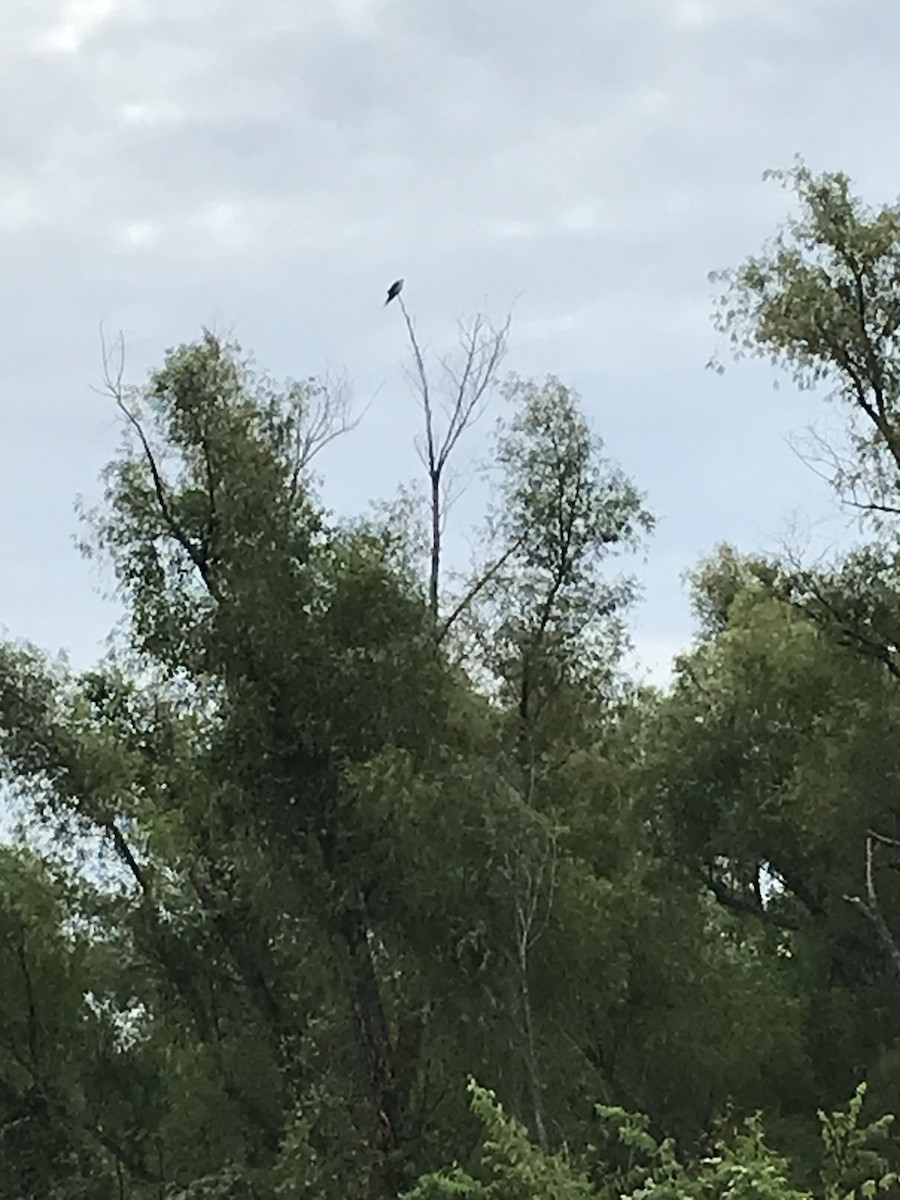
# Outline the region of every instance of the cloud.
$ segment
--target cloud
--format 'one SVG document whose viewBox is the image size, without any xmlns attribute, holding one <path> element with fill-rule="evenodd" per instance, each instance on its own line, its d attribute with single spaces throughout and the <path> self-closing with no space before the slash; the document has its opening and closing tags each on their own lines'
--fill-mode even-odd
<svg viewBox="0 0 900 1200">
<path fill-rule="evenodd" d="M 122 0 L 67 0 L 61 6 L 54 23 L 37 37 L 36 44 L 38 49 L 65 54 L 76 54 L 84 49 L 91 36 L 99 31 L 123 9 Z"/>
<path fill-rule="evenodd" d="M 900 94 L 894 59 L 900 11 L 890 0 L 717 0 L 633 0 L 616 6 L 588 0 L 430 0 L 253 0 L 6 0 L 0 56 L 0 243 L 4 258 L 0 503 L 18 518 L 0 545 L 20 565 L 2 620 L 28 634 L 45 588 L 64 595 L 83 567 L 60 552 L 49 578 L 38 571 L 44 548 L 70 527 L 70 493 L 89 487 L 112 444 L 88 386 L 98 372 L 97 327 L 124 328 L 136 377 L 165 349 L 220 316 L 277 371 L 305 375 L 330 362 L 348 367 L 364 396 L 383 387 L 358 452 L 350 440 L 334 456 L 328 493 L 336 505 L 358 505 L 361 492 L 385 494 L 408 466 L 395 449 L 416 421 L 397 372 L 403 328 L 381 305 L 384 287 L 399 274 L 428 341 L 444 346 L 459 313 L 515 307 L 510 366 L 540 374 L 551 371 L 579 386 L 617 456 L 667 508 L 648 578 L 654 595 L 669 599 L 674 642 L 687 625 L 672 568 L 721 537 L 740 538 L 811 492 L 799 467 L 780 459 L 787 409 L 759 399 L 764 384 L 753 372 L 713 381 L 702 370 L 716 342 L 708 323 L 708 271 L 750 254 L 785 213 L 785 195 L 758 177 L 803 150 L 813 167 L 845 167 L 876 200 L 896 192 L 895 169 L 886 155 Z M 25 447 L 37 463 L 32 480 L 10 469 Z M 752 441 L 761 459 L 735 451 L 735 428 Z M 48 604 L 42 636 L 67 620 Z M 72 614 L 91 608 L 83 593 Z"/>
</svg>

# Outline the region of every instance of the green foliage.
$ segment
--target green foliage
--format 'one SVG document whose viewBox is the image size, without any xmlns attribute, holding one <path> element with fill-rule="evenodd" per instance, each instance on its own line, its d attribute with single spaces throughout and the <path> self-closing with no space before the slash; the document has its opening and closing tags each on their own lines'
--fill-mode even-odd
<svg viewBox="0 0 900 1200">
<path fill-rule="evenodd" d="M 855 1061 L 878 1062 L 872 1078 L 896 1096 L 896 1039 L 893 994 L 900 971 L 897 892 L 891 857 L 898 833 L 896 738 L 900 593 L 898 589 L 896 524 L 900 478 L 900 206 L 866 207 L 840 172 L 814 176 L 801 162 L 776 176 L 798 196 L 799 212 L 762 252 L 726 274 L 718 321 L 737 351 L 764 354 L 787 369 L 801 387 L 827 383 L 849 417 L 845 438 L 834 446 L 817 441 L 815 456 L 828 467 L 837 495 L 860 513 L 876 537 L 829 566 L 810 569 L 797 561 L 740 566 L 740 591 L 748 592 L 748 569 L 769 601 L 768 651 L 748 654 L 759 667 L 764 656 L 770 683 L 763 689 L 741 682 L 753 699 L 753 737 L 744 736 L 742 720 L 748 705 L 723 703 L 737 737 L 726 734 L 720 766 L 757 781 L 754 803 L 743 788 L 731 791 L 733 847 L 749 832 L 753 851 L 726 850 L 720 861 L 744 889 L 742 896 L 729 884 L 728 902 L 745 907 L 753 857 L 776 867 L 781 887 L 766 919 L 790 919 L 797 927 L 790 953 L 800 958 L 814 945 L 817 968 L 828 979 L 825 1026 L 833 1030 L 856 1024 Z M 709 659 L 707 674 L 719 681 L 723 646 L 748 637 L 747 623 L 729 615 Z M 721 592 L 723 571 L 711 570 Z M 748 636 L 760 647 L 759 629 Z"/>
<path fill-rule="evenodd" d="M 811 387 L 827 382 L 850 416 L 847 447 L 818 447 L 840 495 L 865 510 L 876 528 L 888 528 L 897 512 L 900 450 L 900 205 L 888 205 L 871 211 L 852 193 L 849 179 L 839 172 L 815 176 L 801 161 L 790 171 L 769 173 L 795 192 L 801 210 L 760 254 L 749 258 L 741 267 L 712 277 L 724 286 L 718 312 L 718 323 L 737 353 L 760 354 L 785 367 L 800 386 Z"/>
<path fill-rule="evenodd" d="M 78 678 L 26 651 L 5 647 L 0 665 L 0 763 L 6 780 L 28 804 L 30 828 L 99 840 L 108 868 L 102 878 L 70 861 L 59 929 L 84 928 L 91 948 L 72 995 L 96 997 L 97 1012 L 133 1031 L 124 1058 L 87 1066 L 75 1039 L 70 1046 L 83 1079 L 105 1071 L 118 1112 L 114 1139 L 99 1118 L 78 1135 L 95 1177 L 186 1195 L 236 1195 L 266 1187 L 282 1195 L 363 1196 L 394 1191 L 469 1137 L 462 1082 L 471 1071 L 496 1081 L 515 1106 L 533 1117 L 544 1104 L 564 1113 L 592 1068 L 579 1061 L 577 1027 L 599 1004 L 586 971 L 577 1008 L 562 984 L 572 934 L 591 947 L 592 962 L 614 938 L 603 928 L 614 908 L 572 846 L 558 849 L 559 823 L 539 812 L 508 759 L 508 712 L 486 703 L 436 645 L 425 594 L 396 535 L 370 525 L 329 526 L 310 491 L 308 466 L 315 384 L 274 386 L 229 348 L 210 336 L 172 353 L 143 389 L 116 396 L 133 439 L 107 473 L 107 504 L 92 516 L 94 549 L 110 557 L 129 610 L 121 656 Z M 587 622 L 605 621 L 629 594 L 615 587 L 598 607 L 590 596 L 604 554 L 644 522 L 633 488 L 599 460 L 573 396 L 557 388 L 568 431 L 548 469 L 543 452 L 555 442 L 550 392 L 531 389 L 502 445 L 511 512 L 532 540 L 513 565 L 529 598 L 505 657 L 509 671 L 537 680 L 537 658 L 566 663 L 573 687 Z M 575 724 L 557 721 L 542 728 L 544 750 L 577 738 Z M 523 1062 L 522 1005 L 528 991 L 529 1051 Z M 559 804 L 548 783 L 542 790 L 548 810 Z"/>
<path fill-rule="evenodd" d="M 506 1115 L 492 1092 L 470 1083 L 469 1088 L 471 1106 L 483 1129 L 477 1154 L 478 1162 L 471 1173 L 457 1166 L 447 1172 L 431 1174 L 420 1180 L 414 1189 L 405 1194 L 405 1200 L 529 1200 L 540 1196 L 554 1200 L 587 1200 L 595 1194 L 588 1177 L 571 1164 L 564 1153 L 547 1155 L 533 1145 L 523 1125 Z"/>
<path fill-rule="evenodd" d="M 514 415 L 498 425 L 495 454 L 499 477 L 493 525 L 495 536 L 506 550 L 505 568 L 497 574 L 483 594 L 487 663 L 509 703 L 531 726 L 540 715 L 551 722 L 577 687 L 590 692 L 606 683 L 623 647 L 623 615 L 634 596 L 635 584 L 628 576 L 610 580 L 603 573 L 610 556 L 636 548 L 654 524 L 633 484 L 604 458 L 602 443 L 591 431 L 580 408 L 579 397 L 552 376 L 541 385 L 513 379 L 505 390 Z M 559 721 L 553 723 L 553 735 L 559 737 Z"/>
<path fill-rule="evenodd" d="M 869 1200 L 878 1193 L 895 1188 L 899 1179 L 897 1172 L 890 1169 L 886 1152 L 894 1119 L 893 1114 L 886 1114 L 861 1129 L 859 1122 L 867 1086 L 863 1083 L 859 1085 L 846 1110 L 829 1114 L 819 1113 L 824 1151 L 822 1180 L 824 1200 L 853 1200 L 857 1197 Z"/>
<path fill-rule="evenodd" d="M 852 1200 L 890 1190 L 898 1182 L 879 1149 L 892 1118 L 882 1118 L 861 1128 L 860 1118 L 865 1086 L 861 1085 L 846 1110 L 820 1116 L 823 1146 L 821 1189 L 812 1194 L 791 1184 L 789 1163 L 767 1145 L 761 1118 L 754 1114 L 727 1132 L 715 1134 L 706 1153 L 687 1161 L 679 1155 L 673 1139 L 657 1140 L 649 1130 L 648 1119 L 617 1106 L 599 1105 L 601 1145 L 589 1148 L 590 1165 L 577 1163 L 564 1151 L 548 1156 L 530 1142 L 523 1126 L 506 1115 L 493 1093 L 470 1083 L 471 1104 L 484 1130 L 475 1162 L 469 1171 L 458 1167 L 422 1178 L 405 1200 L 636 1200 L 812 1200 L 813 1194 L 827 1200 Z"/>
<path fill-rule="evenodd" d="M 25 1197 L 242 1198 L 534 1200 L 867 1197 L 896 1187 L 887 1113 L 900 1105 L 900 1043 L 893 931 L 900 929 L 895 843 L 900 843 L 895 556 L 887 532 L 830 573 L 722 550 L 693 577 L 701 633 L 667 693 L 632 688 L 620 672 L 634 578 L 612 572 L 613 559 L 636 550 L 653 524 L 633 483 L 609 462 L 574 393 L 557 379 L 510 382 L 489 470 L 495 486 L 487 563 L 449 608 L 435 596 L 436 572 L 421 578 L 407 521 L 334 523 L 317 502 L 309 464 L 330 430 L 331 395 L 313 380 L 279 386 L 208 334 L 170 353 L 143 389 L 114 391 L 128 435 L 91 522 L 90 550 L 111 560 L 127 612 L 116 655 L 79 676 L 23 646 L 0 645 L 0 784 L 23 810 L 23 844 L 0 853 L 0 1193 Z M 839 175 L 816 181 L 801 167 L 790 177 L 807 209 L 770 252 L 735 274 L 727 324 L 813 381 L 826 371 L 876 433 L 855 431 L 853 487 L 864 482 L 884 518 L 891 486 L 896 219 L 863 211 Z M 826 1116 L 863 1077 L 875 1117 L 861 1124 L 862 1087 L 847 1109 Z"/>
<path fill-rule="evenodd" d="M 894 1108 L 898 1081 L 892 1062 L 897 1035 L 894 968 L 873 927 L 847 899 L 865 894 L 866 839 L 871 828 L 895 836 L 900 763 L 895 752 L 900 711 L 892 679 L 850 647 L 841 647 L 802 611 L 767 588 L 755 565 L 729 604 L 720 628 L 681 660 L 673 692 L 644 711 L 644 758 L 636 777 L 659 843 L 688 870 L 718 906 L 717 921 L 739 947 L 747 987 L 756 966 L 763 970 L 757 978 L 782 1018 L 773 1018 L 769 1078 L 784 1078 L 779 1089 L 784 1120 L 826 1095 L 835 1099 L 855 1084 L 853 1063 L 877 1064 L 882 1101 Z M 886 857 L 875 882 L 882 912 L 891 929 L 900 924 L 900 896 Z M 722 594 L 711 562 L 699 576 L 706 593 Z M 746 1098 L 754 1108 L 766 1104 L 765 1090 L 751 1088 Z M 734 584 L 734 559 L 726 555 L 723 571 L 729 588 Z M 837 1038 L 848 1053 L 836 1056 L 830 1050 Z M 766 1044 L 759 1028 L 754 1035 L 759 1050 Z"/>
</svg>

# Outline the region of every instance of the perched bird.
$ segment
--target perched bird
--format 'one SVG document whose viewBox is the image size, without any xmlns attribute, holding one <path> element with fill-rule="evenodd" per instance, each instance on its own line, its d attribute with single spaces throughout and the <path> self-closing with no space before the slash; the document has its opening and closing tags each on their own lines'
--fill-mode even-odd
<svg viewBox="0 0 900 1200">
<path fill-rule="evenodd" d="M 400 294 L 405 280 L 401 278 L 392 283 L 387 293 L 387 298 L 385 302 L 385 306 Z"/>
</svg>

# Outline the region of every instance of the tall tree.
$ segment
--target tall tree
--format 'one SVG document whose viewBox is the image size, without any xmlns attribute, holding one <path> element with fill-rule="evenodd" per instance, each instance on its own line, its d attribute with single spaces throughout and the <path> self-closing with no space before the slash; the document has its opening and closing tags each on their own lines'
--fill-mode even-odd
<svg viewBox="0 0 900 1200">
<path fill-rule="evenodd" d="M 847 453 L 834 449 L 832 478 L 843 499 L 875 518 L 900 514 L 900 250 L 900 204 L 870 210 L 852 193 L 849 178 L 838 172 L 816 176 L 800 162 L 792 170 L 768 173 L 796 193 L 801 210 L 760 254 L 752 257 L 737 269 L 715 274 L 712 278 L 724 286 L 718 311 L 720 329 L 728 335 L 736 352 L 761 354 L 786 367 L 800 386 L 828 385 L 849 416 Z"/>
<path fill-rule="evenodd" d="M 739 556 L 727 547 L 695 574 L 695 597 L 706 631 L 694 649 L 680 658 L 672 693 L 644 707 L 643 752 L 632 768 L 660 849 L 689 871 L 719 909 L 718 925 L 762 963 L 772 986 L 783 990 L 783 1033 L 793 1026 L 769 1078 L 792 1060 L 792 1083 L 781 1092 L 782 1116 L 795 1120 L 815 1095 L 836 1104 L 862 1069 L 870 1070 L 879 1103 L 894 1106 L 899 1081 L 891 1064 L 898 1036 L 895 971 L 874 929 L 858 918 L 847 898 L 858 897 L 869 906 L 862 870 L 869 829 L 897 833 L 900 762 L 894 749 L 900 699 L 890 677 L 809 619 L 804 610 L 777 594 L 779 564 Z M 874 885 L 880 911 L 891 925 L 900 915 L 893 872 L 879 867 Z M 826 1049 L 839 1032 L 848 1055 L 835 1056 Z"/>
<path fill-rule="evenodd" d="M 582 411 L 580 397 L 552 376 L 541 384 L 513 379 L 505 389 L 511 415 L 498 425 L 495 449 L 496 495 L 489 533 L 503 567 L 493 573 L 479 592 L 482 658 L 515 722 L 520 768 L 532 779 L 544 749 L 571 722 L 565 699 L 602 697 L 624 645 L 624 616 L 636 591 L 632 576 L 609 577 L 608 563 L 618 554 L 634 550 L 654 524 L 634 484 L 604 456 L 602 441 L 593 433 Z"/>
<path fill-rule="evenodd" d="M 877 1060 L 885 1096 L 893 1079 L 885 973 L 864 942 L 875 934 L 836 890 L 860 882 L 844 865 L 856 816 L 840 808 L 846 788 L 867 788 L 873 821 L 891 781 L 861 767 L 895 718 L 860 656 L 823 654 L 827 638 L 772 596 L 766 569 L 714 571 L 707 592 L 708 639 L 691 664 L 704 686 L 683 683 L 670 699 L 624 687 L 617 668 L 634 581 L 611 571 L 616 554 L 633 549 L 652 525 L 634 485 L 606 459 L 573 392 L 558 381 L 513 382 L 493 450 L 494 503 L 486 562 L 436 627 L 431 580 L 402 538 L 372 522 L 333 524 L 319 506 L 307 469 L 322 394 L 314 383 L 276 385 L 212 335 L 171 352 L 142 389 L 111 382 L 128 434 L 87 540 L 112 562 L 127 610 L 116 655 L 78 676 L 23 647 L 0 646 L 0 784 L 17 793 L 40 840 L 40 852 L 0 860 L 0 1006 L 0 1136 L 21 1149 L 1 1182 L 11 1194 L 200 1198 L 274 1195 L 373 1200 L 402 1193 L 454 1159 L 479 1183 L 488 1105 L 468 1111 L 464 1081 L 477 1077 L 536 1138 L 535 1151 L 517 1125 L 508 1144 L 550 1184 L 564 1153 L 596 1144 L 594 1100 L 643 1112 L 653 1137 L 697 1141 L 730 1100 L 739 1114 L 764 1106 L 781 1141 L 801 1145 L 788 1120 L 809 1119 L 818 1096 Z M 801 892 L 762 896 L 760 862 L 833 896 L 844 919 L 823 922 L 837 949 L 805 919 Z M 872 989 L 831 1072 L 809 1066 L 866 986 Z M 877 876 L 877 901 L 890 922 L 897 903 L 887 871 Z M 832 960 L 858 974 L 841 990 L 822 978 Z M 818 733 L 844 726 L 840 749 L 825 760 Z M 756 812 L 766 787 L 779 793 L 779 811 Z M 78 837 L 90 838 L 90 858 L 78 862 Z"/>
<path fill-rule="evenodd" d="M 771 173 L 796 193 L 801 210 L 760 254 L 716 278 L 725 284 L 718 320 L 737 352 L 761 353 L 787 368 L 801 387 L 825 385 L 849 418 L 844 445 L 817 444 L 840 500 L 861 514 L 873 540 L 826 569 L 810 569 L 797 561 L 781 563 L 776 591 L 797 605 L 837 643 L 878 662 L 895 680 L 900 678 L 900 551 L 897 540 L 900 511 L 900 204 L 869 208 L 852 192 L 848 176 L 838 173 L 813 174 L 800 162 L 790 171 Z M 871 873 L 867 868 L 866 900 L 858 888 L 854 892 L 859 911 L 871 921 L 889 958 L 900 964 L 900 943 L 883 920 Z M 874 842 L 867 842 L 866 857 L 871 865 Z M 862 865 L 862 843 L 856 848 Z"/>
</svg>

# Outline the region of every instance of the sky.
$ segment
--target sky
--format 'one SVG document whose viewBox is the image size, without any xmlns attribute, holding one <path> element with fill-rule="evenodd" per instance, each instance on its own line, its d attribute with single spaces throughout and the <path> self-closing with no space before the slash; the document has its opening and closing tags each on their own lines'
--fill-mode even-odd
<svg viewBox="0 0 900 1200">
<path fill-rule="evenodd" d="M 799 532 L 816 554 L 850 535 L 828 489 L 791 448 L 792 439 L 829 411 L 758 363 L 735 364 L 721 376 L 705 368 L 718 346 L 708 274 L 754 253 L 790 211 L 789 196 L 761 175 L 801 154 L 813 170 L 845 170 L 873 204 L 895 200 L 900 5 L 891 0 L 308 0 L 3 0 L 0 75 L 0 634 L 66 653 L 78 669 L 95 663 L 120 612 L 102 568 L 79 557 L 74 499 L 98 500 L 100 470 L 116 451 L 121 432 L 113 404 L 96 391 L 102 376 L 100 328 L 125 336 L 127 379 L 139 384 L 168 348 L 196 338 L 204 325 L 229 332 L 274 376 L 340 375 L 351 381 L 364 420 L 319 459 L 324 500 L 336 514 L 358 514 L 420 473 L 413 445 L 420 416 L 402 371 L 406 350 L 401 312 L 382 306 L 386 287 L 399 275 L 421 339 L 437 354 L 452 348 L 457 320 L 478 311 L 512 319 L 507 367 L 526 377 L 553 374 L 577 390 L 607 452 L 641 488 L 660 523 L 637 568 L 644 596 L 632 619 L 635 671 L 662 682 L 694 631 L 683 574 L 724 540 L 745 551 L 773 551 Z M 475 546 L 469 531 L 480 501 L 476 487 L 450 514 L 450 544 L 460 566 Z M 491 422 L 485 418 L 468 437 L 462 465 L 485 452 Z"/>
</svg>

